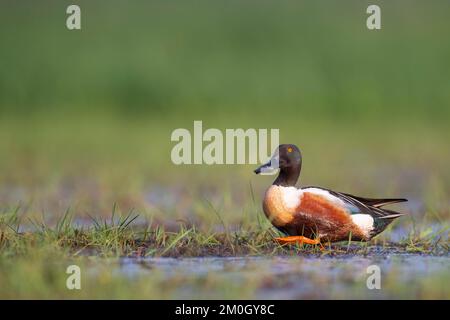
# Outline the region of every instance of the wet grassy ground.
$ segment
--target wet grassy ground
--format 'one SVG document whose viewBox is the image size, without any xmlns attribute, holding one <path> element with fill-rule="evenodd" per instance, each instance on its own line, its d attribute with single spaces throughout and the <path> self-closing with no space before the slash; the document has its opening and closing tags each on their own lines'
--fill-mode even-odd
<svg viewBox="0 0 450 320">
<path fill-rule="evenodd" d="M 16 132 L 13 143 L 2 144 L 4 166 L 12 170 L 2 171 L 0 230 L 0 296 L 6 298 L 293 298 L 450 298 L 448 290 L 449 244 L 448 177 L 445 168 L 449 157 L 443 128 L 423 125 L 415 139 L 403 126 L 374 137 L 368 124 L 355 138 L 350 131 L 339 127 L 330 139 L 331 124 L 323 127 L 302 125 L 304 162 L 300 185 L 319 185 L 364 196 L 405 197 L 411 201 L 391 207 L 410 214 L 398 219 L 384 232 L 369 243 L 351 243 L 325 244 L 325 251 L 315 246 L 282 247 L 272 242 L 276 233 L 262 214 L 261 201 L 264 191 L 274 178 L 253 176 L 252 166 L 175 166 L 167 160 L 171 145 L 164 143 L 171 130 L 137 123 L 132 127 L 94 119 L 84 124 L 92 132 L 94 125 L 99 135 L 72 135 L 72 122 L 65 122 L 66 134 L 51 122 L 40 121 L 39 134 L 24 134 L 23 123 L 14 127 L 11 121 L 0 129 L 5 134 Z M 82 290 L 74 292 L 66 288 L 66 267 L 71 264 L 80 265 L 82 272 Z M 382 290 L 368 290 L 365 284 L 367 266 L 373 263 L 381 266 Z M 161 136 L 158 148 L 151 139 L 152 148 L 142 148 L 151 132 Z M 287 141 L 297 141 L 297 132 L 286 125 L 283 135 Z M 389 137 L 392 144 L 384 145 L 382 154 L 376 147 Z M 418 146 L 425 151 L 414 157 L 409 150 Z"/>
<path fill-rule="evenodd" d="M 167 258 L 131 259 L 120 260 L 116 268 L 118 274 L 125 275 L 131 279 L 158 273 L 169 282 L 182 277 L 181 290 L 174 292 L 172 297 L 181 298 L 233 298 L 237 297 L 219 287 L 230 287 L 240 291 L 239 298 L 274 299 L 383 299 L 402 298 L 427 299 L 434 298 L 447 300 L 450 296 L 450 291 L 446 283 L 449 279 L 448 270 L 450 256 L 427 256 L 412 254 L 400 254 L 395 251 L 386 251 L 382 254 L 356 255 L 346 255 L 338 257 L 314 257 L 298 254 L 291 256 L 271 256 L 220 258 L 198 258 L 176 259 Z M 377 265 L 381 272 L 381 289 L 368 289 L 366 282 L 370 274 L 367 268 L 372 265 Z M 407 289 L 403 283 L 408 283 Z"/>
<path fill-rule="evenodd" d="M 373 299 L 399 298 L 404 299 L 450 299 L 450 293 L 448 285 L 450 258 L 449 253 L 448 226 L 439 224 L 424 229 L 416 227 L 397 227 L 368 243 L 349 243 L 325 244 L 325 250 L 310 245 L 280 246 L 273 241 L 274 231 L 264 221 L 262 228 L 255 225 L 253 229 L 245 226 L 233 231 L 208 233 L 181 226 L 179 231 L 167 231 L 161 226 L 152 227 L 132 224 L 135 216 L 113 217 L 110 222 L 94 221 L 88 226 L 73 222 L 68 213 L 53 227 L 34 222 L 30 228 L 18 225 L 17 215 L 12 215 L 0 224 L 0 278 L 2 285 L 1 298 L 131 298 L 170 299 L 183 298 L 206 299 L 242 299 L 246 298 L 279 299 Z M 66 267 L 74 264 L 79 266 L 82 273 L 82 290 L 69 291 L 64 284 L 67 278 Z M 381 289 L 369 290 L 366 284 L 369 275 L 367 269 L 371 265 L 379 266 L 381 274 Z"/>
</svg>

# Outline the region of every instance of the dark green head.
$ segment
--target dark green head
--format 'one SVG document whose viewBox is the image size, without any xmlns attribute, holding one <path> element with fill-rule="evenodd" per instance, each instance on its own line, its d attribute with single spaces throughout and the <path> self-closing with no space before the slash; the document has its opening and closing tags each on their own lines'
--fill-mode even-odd
<svg viewBox="0 0 450 320">
<path fill-rule="evenodd" d="M 257 174 L 265 172 L 269 172 L 277 169 L 278 168 L 280 169 L 279 174 L 277 178 L 273 184 L 283 186 L 294 186 L 296 183 L 300 174 L 302 162 L 302 158 L 301 153 L 299 149 L 296 145 L 290 144 L 281 144 L 277 149 L 269 162 L 261 166 L 253 171 Z"/>
</svg>

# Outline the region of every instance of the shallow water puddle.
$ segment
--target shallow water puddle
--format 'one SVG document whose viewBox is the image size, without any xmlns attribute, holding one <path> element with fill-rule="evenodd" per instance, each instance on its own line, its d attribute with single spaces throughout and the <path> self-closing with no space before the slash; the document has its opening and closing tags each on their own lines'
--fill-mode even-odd
<svg viewBox="0 0 450 320">
<path fill-rule="evenodd" d="M 311 257 L 292 256 L 236 257 L 168 258 L 122 258 L 115 272 L 120 275 L 132 278 L 141 276 L 150 277 L 156 274 L 169 281 L 175 278 L 191 279 L 179 291 L 179 298 L 220 298 L 223 284 L 246 291 L 250 298 L 275 299 L 312 298 L 385 298 L 394 297 L 400 294 L 405 298 L 420 296 L 429 282 L 447 284 L 450 276 L 450 256 L 430 256 L 414 254 L 389 254 L 380 256 Z M 372 265 L 379 266 L 381 274 L 381 289 L 368 289 L 366 282 L 370 275 L 366 269 Z M 216 292 L 210 296 L 205 292 L 201 292 L 204 283 L 208 283 L 208 289 L 215 288 Z"/>
</svg>

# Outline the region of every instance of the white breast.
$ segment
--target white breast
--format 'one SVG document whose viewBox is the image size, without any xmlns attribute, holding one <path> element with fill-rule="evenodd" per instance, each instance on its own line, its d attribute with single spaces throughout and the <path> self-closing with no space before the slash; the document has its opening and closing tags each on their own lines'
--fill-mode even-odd
<svg viewBox="0 0 450 320">
<path fill-rule="evenodd" d="M 302 193 L 302 189 L 298 189 L 294 187 L 285 187 L 279 186 L 283 201 L 284 206 L 289 209 L 294 209 L 296 208 L 300 205 L 301 201 Z"/>
</svg>

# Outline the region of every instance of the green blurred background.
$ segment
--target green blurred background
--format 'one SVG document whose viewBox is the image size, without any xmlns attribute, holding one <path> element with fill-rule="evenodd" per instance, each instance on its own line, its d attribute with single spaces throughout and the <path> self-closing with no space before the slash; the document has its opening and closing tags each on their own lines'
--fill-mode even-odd
<svg viewBox="0 0 450 320">
<path fill-rule="evenodd" d="M 442 219 L 448 219 L 450 180 L 449 165 L 450 73 L 450 1 L 256 1 L 20 1 L 2 0 L 0 15 L 0 206 L 5 212 L 19 205 L 24 214 L 60 215 L 69 207 L 79 215 L 108 215 L 115 201 L 125 211 L 134 208 L 145 216 L 159 215 L 164 223 L 181 219 L 196 222 L 214 216 L 204 203 L 206 199 L 225 212 L 225 219 L 239 219 L 248 206 L 253 205 L 252 188 L 257 202 L 274 177 L 254 177 L 251 165 L 213 166 L 174 166 L 170 160 L 171 132 L 180 127 L 192 130 L 194 120 L 202 120 L 204 128 L 280 128 L 280 142 L 295 143 L 303 150 L 304 160 L 301 185 L 318 185 L 365 196 L 403 196 L 411 199 L 407 210 L 421 214 L 432 211 Z M 68 31 L 65 26 L 67 5 L 74 3 L 81 7 L 82 31 Z M 372 32 L 366 28 L 366 9 L 369 4 L 379 4 L 382 14 L 382 30 Z"/>
</svg>

